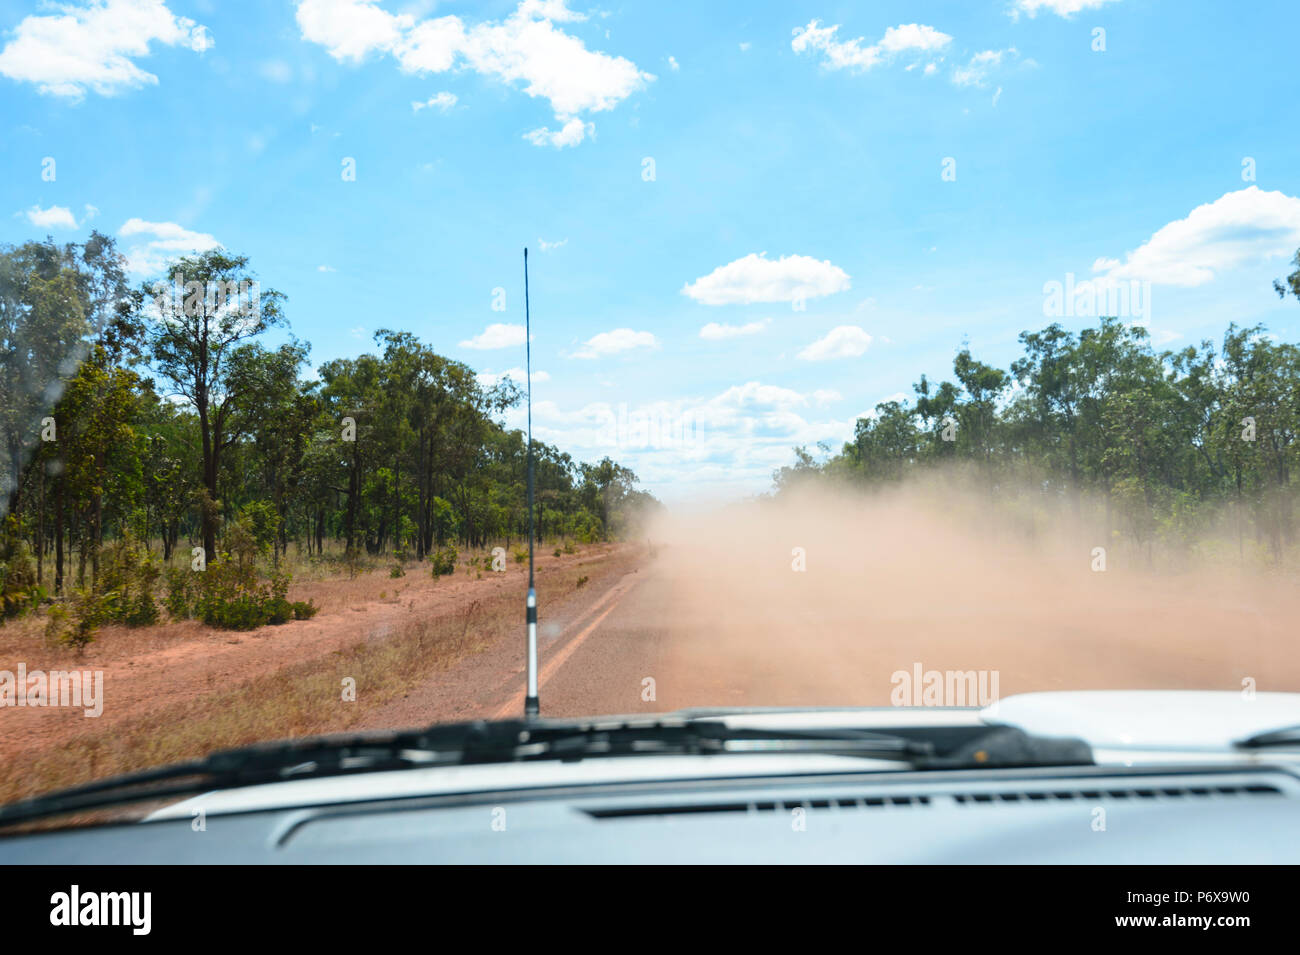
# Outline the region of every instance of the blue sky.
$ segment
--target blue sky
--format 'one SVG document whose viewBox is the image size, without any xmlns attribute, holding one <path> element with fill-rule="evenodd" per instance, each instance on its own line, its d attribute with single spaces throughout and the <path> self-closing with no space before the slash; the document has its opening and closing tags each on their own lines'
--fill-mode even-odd
<svg viewBox="0 0 1300 955">
<path fill-rule="evenodd" d="M 293 333 L 313 343 L 312 365 L 367 349 L 377 328 L 404 328 L 488 376 L 523 366 L 522 247 L 530 247 L 537 435 L 588 461 L 610 453 L 668 501 L 727 498 L 763 490 L 794 445 L 843 442 L 857 417 L 925 375 L 950 378 L 952 357 L 966 340 L 979 358 L 1005 366 L 1018 353 L 1016 335 L 1056 320 L 1077 329 L 1096 313 L 1050 314 L 1050 282 L 1130 293 L 1128 308 L 1163 348 L 1217 338 L 1228 322 L 1260 323 L 1295 341 L 1300 314 L 1270 291 L 1300 243 L 1300 136 L 1295 135 L 1294 46 L 1300 8 L 1289 2 L 1251 4 L 1249 18 L 1232 4 L 1162 0 L 998 0 L 955 3 L 714 3 L 446 2 L 111 0 L 51 5 L 0 1 L 0 241 L 82 239 L 93 226 L 117 236 L 142 281 L 171 254 L 217 244 L 249 256 L 263 283 L 284 292 Z"/>
</svg>

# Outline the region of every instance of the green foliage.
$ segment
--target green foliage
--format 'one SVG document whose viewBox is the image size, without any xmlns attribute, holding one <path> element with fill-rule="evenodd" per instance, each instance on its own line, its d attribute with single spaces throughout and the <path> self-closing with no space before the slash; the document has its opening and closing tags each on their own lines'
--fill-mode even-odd
<svg viewBox="0 0 1300 955">
<path fill-rule="evenodd" d="M 176 620 L 189 618 L 192 614 L 192 609 L 198 594 L 198 575 L 187 567 L 168 567 L 165 574 L 167 593 L 164 603 L 169 615 Z"/>
<path fill-rule="evenodd" d="M 319 609 L 312 601 L 294 601 L 291 606 L 294 618 L 298 620 L 305 620 L 310 619 L 316 615 Z"/>
<path fill-rule="evenodd" d="M 528 559 L 528 549 L 525 547 L 518 547 L 512 552 L 516 563 L 522 563 Z"/>
<path fill-rule="evenodd" d="M 60 643 L 81 653 L 93 640 L 100 627 L 116 617 L 119 613 L 114 594 L 98 594 L 88 589 L 79 589 L 73 593 L 66 603 L 53 605 L 48 615 L 45 634 L 48 641 Z"/>
<path fill-rule="evenodd" d="M 6 533 L 0 541 L 0 626 L 7 619 L 21 615 L 35 608 L 45 595 L 36 578 L 36 561 L 32 556 L 28 544 L 14 533 Z"/>
<path fill-rule="evenodd" d="M 390 578 L 400 578 L 405 576 L 405 570 L 403 565 L 400 561 L 394 563 L 390 568 L 389 574 Z"/>
<path fill-rule="evenodd" d="M 457 559 L 457 553 L 455 549 L 449 546 L 440 548 L 431 555 L 431 575 L 436 579 L 440 577 L 454 573 Z"/>
<path fill-rule="evenodd" d="M 824 447 L 822 461 L 800 447 L 794 464 L 773 474 L 778 494 L 806 482 L 826 481 L 865 486 L 892 484 L 942 468 L 959 469 L 1005 501 L 1012 487 L 1035 487 L 1045 500 L 1061 500 L 1078 509 L 1085 498 L 1105 508 L 1104 536 L 1147 551 L 1157 543 L 1174 554 L 1209 545 L 1206 534 L 1229 533 L 1244 556 L 1246 535 L 1278 563 L 1300 538 L 1295 502 L 1300 495 L 1300 346 L 1279 342 L 1260 328 L 1229 326 L 1218 349 L 1209 341 L 1174 352 L 1155 352 L 1144 328 L 1112 317 L 1076 334 L 1057 324 L 1019 336 L 1024 351 L 1006 373 L 975 360 L 967 349 L 955 356 L 953 382 L 918 381 L 915 402 L 890 400 L 856 422 L 855 437 L 836 454 Z"/>
</svg>

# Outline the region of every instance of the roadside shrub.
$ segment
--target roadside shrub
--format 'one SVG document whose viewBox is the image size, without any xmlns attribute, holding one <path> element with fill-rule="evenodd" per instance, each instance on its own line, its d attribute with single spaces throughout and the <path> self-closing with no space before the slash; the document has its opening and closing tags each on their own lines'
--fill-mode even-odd
<svg viewBox="0 0 1300 955">
<path fill-rule="evenodd" d="M 516 549 L 513 554 L 516 563 L 521 563 L 528 559 L 528 549 L 521 547 Z"/>
<path fill-rule="evenodd" d="M 584 575 L 578 578 L 576 582 L 576 587 L 580 588 L 584 586 L 589 580 L 588 576 Z"/>
<path fill-rule="evenodd" d="M 198 587 L 196 578 L 200 576 L 187 567 L 169 567 L 165 574 L 167 593 L 164 604 L 170 616 L 175 620 L 188 619 L 197 596 Z"/>
<path fill-rule="evenodd" d="M 566 540 L 563 549 L 563 553 L 570 555 L 577 553 L 577 549 L 570 540 Z"/>
<path fill-rule="evenodd" d="M 442 576 L 454 573 L 457 557 L 457 552 L 453 547 L 439 547 L 431 556 L 431 568 L 432 576 L 436 579 Z"/>
<path fill-rule="evenodd" d="M 52 606 L 48 615 L 45 633 L 46 640 L 74 648 L 79 655 L 93 641 L 97 630 L 114 616 L 114 596 L 110 594 L 98 594 L 89 589 L 81 589 L 73 593 L 66 603 Z"/>
<path fill-rule="evenodd" d="M 34 609 L 45 596 L 45 591 L 39 585 L 36 578 L 36 564 L 27 542 L 17 537 L 16 533 L 5 533 L 0 543 L 0 625 L 8 618 L 20 616 Z"/>
<path fill-rule="evenodd" d="M 266 607 L 267 617 L 267 623 L 274 625 L 280 625 L 288 622 L 294 618 L 294 609 L 292 604 L 286 599 L 282 597 L 272 597 L 268 602 Z"/>
<path fill-rule="evenodd" d="M 556 547 L 554 550 L 553 555 L 554 557 L 558 558 L 561 556 L 562 552 L 560 548 Z"/>
<path fill-rule="evenodd" d="M 310 619 L 315 616 L 319 609 L 314 603 L 314 601 L 296 601 L 291 604 L 294 619 L 301 620 L 305 620 Z"/>
<path fill-rule="evenodd" d="M 268 624 L 283 624 L 296 617 L 295 606 L 286 599 L 291 576 L 285 571 L 274 571 L 266 582 L 261 579 L 258 568 L 258 557 L 265 554 L 268 546 L 257 538 L 256 527 L 241 518 L 227 530 L 225 541 L 228 549 L 207 565 L 205 572 L 195 574 L 198 584 L 178 582 L 177 605 L 182 601 L 180 595 L 193 586 L 198 592 L 190 607 L 190 612 L 209 626 L 232 630 L 250 630 Z"/>
<path fill-rule="evenodd" d="M 397 562 L 391 566 L 389 574 L 390 578 L 400 578 L 406 575 L 402 562 Z"/>
</svg>

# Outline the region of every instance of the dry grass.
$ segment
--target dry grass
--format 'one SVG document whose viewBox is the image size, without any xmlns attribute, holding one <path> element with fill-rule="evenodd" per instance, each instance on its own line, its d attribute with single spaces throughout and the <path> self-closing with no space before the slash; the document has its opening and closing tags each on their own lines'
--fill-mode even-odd
<svg viewBox="0 0 1300 955">
<path fill-rule="evenodd" d="M 229 689 L 220 689 L 115 729 L 112 734 L 84 734 L 28 760 L 0 762 L 0 803 L 96 779 L 206 755 L 213 751 L 263 740 L 346 731 L 359 725 L 368 713 L 404 695 L 434 672 L 447 669 L 519 626 L 520 609 L 518 593 L 500 593 L 476 599 L 454 612 L 413 621 L 379 638 L 373 637 L 309 662 L 293 664 Z M 576 589 L 572 573 L 554 573 L 538 579 L 538 591 L 547 602 L 560 600 Z M 403 581 L 386 578 L 331 582 L 331 587 L 353 584 L 377 589 Z M 343 679 L 356 680 L 356 702 L 343 702 Z"/>
</svg>

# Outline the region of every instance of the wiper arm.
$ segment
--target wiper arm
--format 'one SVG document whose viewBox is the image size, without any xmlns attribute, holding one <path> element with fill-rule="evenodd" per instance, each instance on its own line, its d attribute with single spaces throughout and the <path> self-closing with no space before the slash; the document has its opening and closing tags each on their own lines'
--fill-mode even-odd
<svg viewBox="0 0 1300 955">
<path fill-rule="evenodd" d="M 668 717 L 638 719 L 481 721 L 437 726 L 422 730 L 291 740 L 217 752 L 205 758 L 102 780 L 0 807 L 0 826 L 76 812 L 271 783 L 418 767 L 546 760 L 570 761 L 611 756 L 752 753 L 794 753 L 848 756 L 899 762 L 913 769 L 943 769 L 1092 764 L 1091 750 L 1080 740 L 1033 737 L 1008 726 L 971 727 L 964 731 L 919 729 L 889 734 L 854 728 L 792 730 L 728 726 L 723 719 Z M 946 745 L 935 743 L 943 733 Z"/>
<path fill-rule="evenodd" d="M 1296 725 L 1259 733 L 1234 743 L 1237 748 L 1251 749 L 1276 748 L 1300 748 L 1300 725 Z"/>
</svg>

